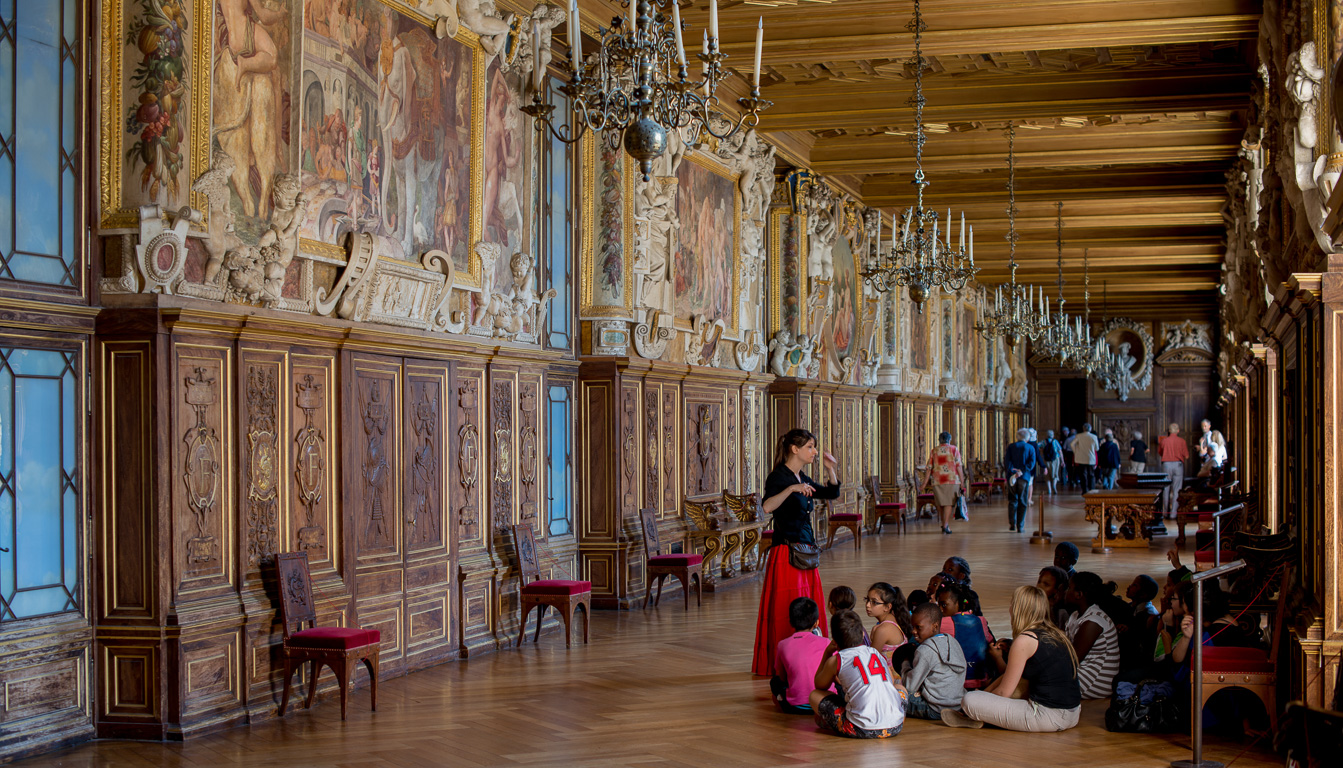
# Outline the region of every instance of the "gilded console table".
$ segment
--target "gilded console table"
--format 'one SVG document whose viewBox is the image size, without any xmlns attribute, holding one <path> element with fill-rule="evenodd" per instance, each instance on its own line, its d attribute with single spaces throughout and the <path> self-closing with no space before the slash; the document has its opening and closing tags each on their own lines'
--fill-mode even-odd
<svg viewBox="0 0 1343 768">
<path fill-rule="evenodd" d="M 1084 494 L 1085 508 L 1085 520 L 1098 524 L 1098 534 L 1092 543 L 1092 553 L 1109 554 L 1112 547 L 1148 548 L 1150 541 L 1146 528 L 1146 523 L 1154 513 L 1161 494 L 1159 490 L 1115 489 L 1090 491 Z M 1112 539 L 1107 536 L 1108 525 L 1111 520 L 1115 523 L 1120 535 Z M 1123 530 L 1126 524 L 1130 527 L 1128 533 Z"/>
<path fill-rule="evenodd" d="M 742 520 L 731 514 L 724 513 L 714 502 L 695 502 L 687 500 L 682 503 L 689 529 L 688 534 L 693 547 L 697 545 L 703 546 L 705 591 L 714 591 L 716 580 L 713 565 L 715 557 L 720 560 L 719 575 L 722 579 L 729 579 L 736 575 L 732 564 L 734 552 L 739 554 L 741 571 L 745 573 L 754 570 L 748 554 L 754 550 L 759 560 L 759 542 L 764 522 L 759 520 Z"/>
</svg>

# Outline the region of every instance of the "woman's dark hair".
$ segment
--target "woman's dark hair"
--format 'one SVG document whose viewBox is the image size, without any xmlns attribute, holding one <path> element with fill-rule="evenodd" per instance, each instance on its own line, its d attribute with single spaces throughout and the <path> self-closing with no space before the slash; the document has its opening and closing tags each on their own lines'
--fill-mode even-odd
<svg viewBox="0 0 1343 768">
<path fill-rule="evenodd" d="M 874 584 L 869 588 L 869 592 L 877 592 L 883 603 L 891 605 L 894 619 L 898 626 L 907 637 L 912 635 L 913 630 L 910 618 L 910 612 L 903 593 L 899 588 L 884 582 L 879 582 Z"/>
<path fill-rule="evenodd" d="M 791 455 L 791 448 L 801 448 L 809 442 L 815 441 L 815 436 L 807 429 L 795 428 L 785 433 L 779 440 L 776 449 L 774 466 L 782 465 Z"/>
<path fill-rule="evenodd" d="M 854 592 L 850 587 L 841 585 L 834 588 L 830 591 L 828 598 L 829 605 L 837 612 L 841 610 L 853 610 L 856 605 L 856 596 Z"/>
<path fill-rule="evenodd" d="M 1071 588 L 1078 592 L 1089 605 L 1102 605 L 1106 598 L 1114 594 L 1114 585 L 1104 583 L 1100 576 L 1092 572 L 1081 571 L 1077 573 L 1072 580 Z"/>
<path fill-rule="evenodd" d="M 864 645 L 864 635 L 862 622 L 855 612 L 846 610 L 838 612 L 831 617 L 830 622 L 831 635 L 838 648 L 843 649 Z"/>
<path fill-rule="evenodd" d="M 808 597 L 800 597 L 791 601 L 789 609 L 789 624 L 795 631 L 804 632 L 815 627 L 819 619 L 819 609 L 814 600 Z"/>
<path fill-rule="evenodd" d="M 1139 590 L 1135 599 L 1144 602 L 1153 600 L 1160 592 L 1160 588 L 1155 579 L 1145 574 L 1141 574 L 1135 578 L 1139 585 Z"/>
<path fill-rule="evenodd" d="M 938 440 L 939 438 L 939 444 L 949 444 L 952 440 L 952 436 L 950 432 L 942 431 L 944 432 L 939 433 Z"/>
</svg>

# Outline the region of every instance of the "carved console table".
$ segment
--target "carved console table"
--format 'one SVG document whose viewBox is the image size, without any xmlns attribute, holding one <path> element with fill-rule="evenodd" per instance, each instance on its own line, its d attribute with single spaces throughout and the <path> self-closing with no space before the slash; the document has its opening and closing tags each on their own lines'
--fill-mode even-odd
<svg viewBox="0 0 1343 768">
<path fill-rule="evenodd" d="M 738 572 L 733 566 L 733 553 L 739 554 L 740 573 L 747 573 L 754 570 L 747 553 L 754 550 L 759 560 L 759 542 L 764 522 L 759 520 L 743 520 L 724 512 L 714 502 L 695 502 L 687 500 L 682 504 L 689 529 L 688 533 L 692 549 L 703 546 L 705 591 L 714 591 L 719 579 L 732 579 Z M 714 559 L 719 558 L 719 567 L 715 576 Z"/>
<path fill-rule="evenodd" d="M 1111 552 L 1111 547 L 1125 547 L 1147 548 L 1151 542 L 1145 526 L 1154 512 L 1161 495 L 1160 491 L 1128 489 L 1090 491 L 1084 495 L 1085 505 L 1085 520 L 1098 524 L 1098 533 L 1092 544 L 1092 553 L 1107 554 Z M 1114 522 L 1121 535 L 1112 539 L 1107 536 L 1109 522 Z"/>
</svg>

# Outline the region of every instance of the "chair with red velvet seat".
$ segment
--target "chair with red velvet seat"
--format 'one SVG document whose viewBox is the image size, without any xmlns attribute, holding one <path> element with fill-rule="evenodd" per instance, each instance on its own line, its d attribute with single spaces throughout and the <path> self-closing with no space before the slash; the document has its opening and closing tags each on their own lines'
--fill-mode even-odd
<svg viewBox="0 0 1343 768">
<path fill-rule="evenodd" d="M 316 616 L 306 551 L 277 554 L 276 559 L 280 598 L 280 616 L 283 627 L 284 682 L 279 712 L 281 718 L 286 712 L 293 672 L 304 662 L 311 662 L 310 684 L 305 706 L 310 708 L 314 699 L 321 667 L 326 664 L 335 673 L 340 687 L 341 719 L 346 719 L 349 684 L 358 662 L 363 661 L 369 673 L 372 708 L 376 712 L 380 641 L 380 632 L 376 629 L 315 626 Z M 300 630 L 291 633 L 291 623 L 298 623 Z M 309 629 L 301 629 L 305 621 L 314 624 Z"/>
<path fill-rule="evenodd" d="M 657 598 L 652 600 L 655 607 L 659 604 L 663 581 L 670 576 L 675 576 L 682 584 L 684 600 L 684 610 L 688 610 L 689 587 L 692 577 L 696 585 L 697 606 L 702 606 L 703 568 L 703 556 L 691 553 L 662 554 L 655 509 L 643 508 L 640 512 L 643 541 L 647 564 L 645 573 L 646 593 L 644 608 L 648 606 L 652 593 L 653 580 L 657 580 Z"/>
<path fill-rule="evenodd" d="M 525 636 L 528 616 L 533 608 L 538 608 L 538 621 L 534 642 L 539 641 L 545 611 L 549 606 L 561 611 L 565 631 L 566 647 L 571 646 L 571 621 L 578 607 L 584 609 L 583 642 L 587 643 L 589 639 L 591 585 L 589 581 L 540 578 L 540 559 L 531 524 L 513 525 L 514 539 L 521 577 L 520 599 L 521 613 L 520 631 L 518 645 L 522 643 Z"/>
<path fill-rule="evenodd" d="M 868 492 L 873 513 L 872 518 L 872 531 L 879 534 L 882 530 L 885 519 L 889 517 L 894 518 L 897 532 L 907 532 L 907 505 L 903 502 L 882 502 L 879 479 L 876 475 L 868 477 L 864 483 L 865 488 Z"/>
<path fill-rule="evenodd" d="M 855 548 L 861 550 L 863 513 L 831 512 L 833 502 L 826 500 L 828 537 L 826 546 L 827 550 L 833 543 L 836 532 L 841 528 L 846 528 L 852 531 L 854 536 Z"/>
<path fill-rule="evenodd" d="M 1273 623 L 1270 649 L 1254 648 L 1206 646 L 1202 648 L 1202 697 L 1199 710 L 1219 690 L 1232 687 L 1242 688 L 1255 695 L 1262 701 L 1270 719 L 1270 731 L 1277 731 L 1276 691 L 1277 687 L 1276 663 L 1285 626 L 1286 605 L 1292 568 L 1285 565 L 1282 573 Z"/>
</svg>

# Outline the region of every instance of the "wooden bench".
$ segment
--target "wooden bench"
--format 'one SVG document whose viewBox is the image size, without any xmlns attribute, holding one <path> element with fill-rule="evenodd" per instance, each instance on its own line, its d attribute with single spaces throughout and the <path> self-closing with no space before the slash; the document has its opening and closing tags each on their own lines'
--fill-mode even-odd
<svg viewBox="0 0 1343 768">
<path fill-rule="evenodd" d="M 718 576 L 724 579 L 732 578 L 735 574 L 732 562 L 733 553 L 739 553 L 741 560 L 741 572 L 753 571 L 745 553 L 754 549 L 758 552 L 760 534 L 764 526 L 763 520 L 743 521 L 720 509 L 717 503 L 710 501 L 699 502 L 684 500 L 683 511 L 689 529 L 688 534 L 692 548 L 703 547 L 705 586 L 711 590 L 716 582 L 714 564 L 715 557 L 719 559 Z"/>
</svg>

